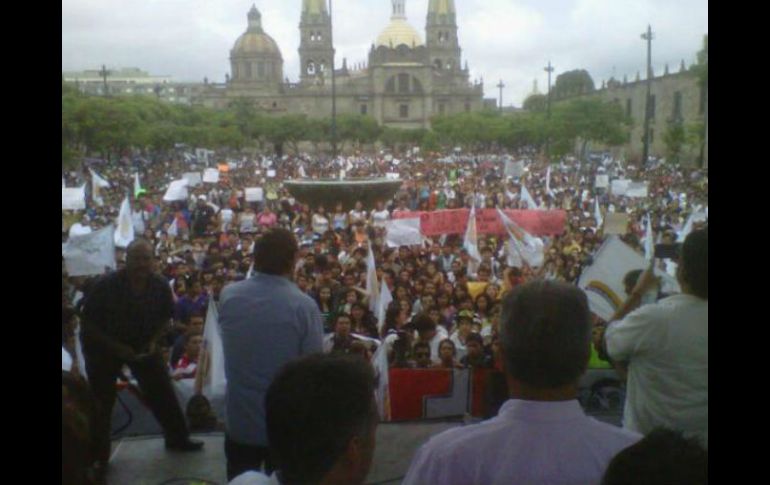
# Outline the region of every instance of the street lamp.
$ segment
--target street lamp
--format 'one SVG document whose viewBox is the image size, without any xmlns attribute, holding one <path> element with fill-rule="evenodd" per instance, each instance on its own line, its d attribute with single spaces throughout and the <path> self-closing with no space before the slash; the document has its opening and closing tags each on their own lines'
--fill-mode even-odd
<svg viewBox="0 0 770 485">
<path fill-rule="evenodd" d="M 502 78 L 499 83 L 496 87 L 499 88 L 500 93 L 499 96 L 499 111 L 502 112 L 503 108 L 503 102 L 502 91 L 505 86 L 502 80 Z"/>
<path fill-rule="evenodd" d="M 642 39 L 647 41 L 647 76 L 646 85 L 647 89 L 646 98 L 646 105 L 644 123 L 643 148 L 643 154 L 642 163 L 646 165 L 649 155 L 649 127 L 651 115 L 651 85 L 652 77 L 651 54 L 651 43 L 654 36 L 649 24 L 647 31 L 640 35 Z"/>
</svg>

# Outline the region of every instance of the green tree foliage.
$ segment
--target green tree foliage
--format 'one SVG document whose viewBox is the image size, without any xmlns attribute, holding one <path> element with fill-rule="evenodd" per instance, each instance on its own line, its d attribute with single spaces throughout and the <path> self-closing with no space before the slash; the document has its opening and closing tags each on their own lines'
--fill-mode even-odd
<svg viewBox="0 0 770 485">
<path fill-rule="evenodd" d="M 547 107 L 547 96 L 543 94 L 532 94 L 525 99 L 522 107 L 526 110 L 530 112 L 545 112 Z"/>
<path fill-rule="evenodd" d="M 595 90 L 594 82 L 589 73 L 585 70 L 573 70 L 562 73 L 557 77 L 552 92 L 553 99 L 562 99 L 567 97 L 590 93 Z"/>
<path fill-rule="evenodd" d="M 670 123 L 664 135 L 664 143 L 666 147 L 666 158 L 671 161 L 675 162 L 679 161 L 686 143 L 686 131 L 684 127 L 681 123 Z"/>
</svg>

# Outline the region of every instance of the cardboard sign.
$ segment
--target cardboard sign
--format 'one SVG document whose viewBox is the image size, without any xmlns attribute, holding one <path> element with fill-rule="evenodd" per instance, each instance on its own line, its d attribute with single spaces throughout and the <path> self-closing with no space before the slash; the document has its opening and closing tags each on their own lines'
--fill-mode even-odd
<svg viewBox="0 0 770 485">
<path fill-rule="evenodd" d="M 248 202 L 258 202 L 264 200 L 264 193 L 263 188 L 259 187 L 246 187 L 245 190 L 245 200 Z"/>
<path fill-rule="evenodd" d="M 183 174 L 183 178 L 188 181 L 188 186 L 192 187 L 196 187 L 202 184 L 201 174 L 198 172 L 189 172 Z"/>
<path fill-rule="evenodd" d="M 85 184 L 81 187 L 77 188 L 62 188 L 62 210 L 83 210 L 86 208 L 85 195 Z"/>
<path fill-rule="evenodd" d="M 270 170 L 267 170 L 267 174 L 266 174 L 268 178 L 274 178 L 276 175 L 276 170 L 272 169 L 268 169 Z"/>
<path fill-rule="evenodd" d="M 507 177 L 520 178 L 524 173 L 524 164 L 522 160 L 517 162 L 512 160 L 506 162 L 504 171 L 504 175 Z"/>
<path fill-rule="evenodd" d="M 204 171 L 203 178 L 203 183 L 218 183 L 219 179 L 219 171 L 213 168 L 209 168 Z"/>
<path fill-rule="evenodd" d="M 615 213 L 609 212 L 605 215 L 604 222 L 604 235 L 610 235 L 615 234 L 622 235 L 626 234 L 628 226 L 629 216 L 625 213 Z"/>
</svg>

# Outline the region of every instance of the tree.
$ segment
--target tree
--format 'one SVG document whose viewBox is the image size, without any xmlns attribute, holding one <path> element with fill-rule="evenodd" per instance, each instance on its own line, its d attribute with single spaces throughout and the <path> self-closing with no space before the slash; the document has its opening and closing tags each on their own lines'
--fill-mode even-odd
<svg viewBox="0 0 770 485">
<path fill-rule="evenodd" d="M 525 99 L 523 103 L 523 108 L 530 112 L 545 112 L 547 107 L 547 96 L 543 94 L 532 94 Z"/>
<path fill-rule="evenodd" d="M 590 140 L 609 146 L 616 146 L 624 143 L 627 139 L 631 121 L 625 114 L 619 103 L 605 102 L 595 98 L 580 98 L 556 106 L 548 123 L 547 132 L 553 142 L 562 150 L 567 146 L 573 146 L 578 139 L 582 140 L 581 156 L 585 156 L 587 145 Z"/>
<path fill-rule="evenodd" d="M 674 162 L 679 162 L 682 153 L 686 143 L 686 131 L 684 127 L 681 123 L 670 123 L 664 135 L 664 143 L 666 147 L 666 158 Z"/>
<path fill-rule="evenodd" d="M 585 70 L 571 70 L 557 76 L 552 92 L 552 99 L 562 99 L 568 97 L 590 93 L 595 91 L 595 87 L 594 82 L 589 73 Z"/>
</svg>

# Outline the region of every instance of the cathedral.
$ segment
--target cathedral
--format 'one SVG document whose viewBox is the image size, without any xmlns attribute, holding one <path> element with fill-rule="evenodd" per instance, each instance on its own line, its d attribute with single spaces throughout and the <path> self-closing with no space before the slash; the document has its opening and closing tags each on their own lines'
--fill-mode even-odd
<svg viewBox="0 0 770 485">
<path fill-rule="evenodd" d="M 334 70 L 337 113 L 370 115 L 381 125 L 405 129 L 429 128 L 432 116 L 482 110 L 483 104 L 483 83 L 470 81 L 467 62 L 462 64 L 454 0 L 429 0 L 424 39 L 407 21 L 405 0 L 392 0 L 392 14 L 389 23 L 372 44 L 365 64 L 348 67 L 346 59 Z M 239 99 L 248 99 L 261 111 L 276 115 L 289 114 L 303 114 L 315 118 L 330 117 L 332 112 L 332 89 L 331 74 L 334 52 L 330 17 L 325 0 L 303 0 L 299 29 L 301 38 L 299 49 L 300 68 L 299 83 L 291 83 L 284 76 L 282 55 L 279 46 L 267 32 L 269 24 L 254 5 L 248 13 L 248 28 L 236 41 L 230 53 L 231 70 L 224 85 L 207 84 L 196 101 L 208 107 L 222 108 Z"/>
</svg>

